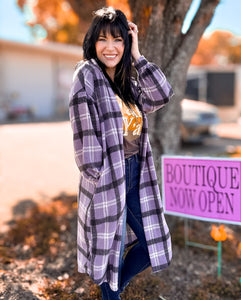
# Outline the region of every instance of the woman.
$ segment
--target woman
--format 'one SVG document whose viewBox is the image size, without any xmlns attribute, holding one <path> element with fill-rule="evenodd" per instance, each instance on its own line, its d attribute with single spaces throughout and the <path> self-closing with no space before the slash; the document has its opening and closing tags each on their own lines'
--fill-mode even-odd
<svg viewBox="0 0 241 300">
<path fill-rule="evenodd" d="M 171 246 L 170 235 L 164 217 L 150 145 L 147 133 L 147 114 L 164 106 L 172 95 L 172 90 L 164 75 L 156 65 L 148 62 L 140 53 L 138 46 L 137 26 L 128 21 L 122 12 L 109 7 L 101 9 L 96 12 L 91 25 L 85 37 L 83 47 L 85 61 L 80 64 L 75 73 L 74 80 L 70 95 L 70 118 L 74 136 L 75 159 L 80 172 L 80 179 L 78 201 L 78 271 L 88 273 L 101 288 L 103 299 L 120 299 L 120 294 L 131 278 L 149 266 L 156 272 L 168 266 L 171 259 Z M 137 75 L 137 81 L 131 78 L 132 66 L 133 59 Z M 124 249 L 128 253 L 123 257 Z"/>
</svg>

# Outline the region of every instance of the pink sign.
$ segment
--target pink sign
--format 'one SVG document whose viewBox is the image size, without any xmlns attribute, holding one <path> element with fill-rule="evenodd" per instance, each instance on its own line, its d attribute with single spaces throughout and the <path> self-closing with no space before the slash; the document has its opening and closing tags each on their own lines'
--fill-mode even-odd
<svg viewBox="0 0 241 300">
<path fill-rule="evenodd" d="M 165 213 L 202 220 L 213 221 L 236 224 L 241 224 L 241 188 L 240 184 L 241 174 L 241 160 L 231 159 L 202 158 L 182 156 L 164 156 L 162 158 L 162 172 L 163 176 L 162 180 L 163 184 L 162 189 Z"/>
</svg>

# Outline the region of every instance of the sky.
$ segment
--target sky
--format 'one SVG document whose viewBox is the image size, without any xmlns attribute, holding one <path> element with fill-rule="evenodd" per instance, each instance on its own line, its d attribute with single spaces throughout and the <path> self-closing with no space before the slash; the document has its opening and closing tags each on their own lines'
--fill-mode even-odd
<svg viewBox="0 0 241 300">
<path fill-rule="evenodd" d="M 0 0 L 0 38 L 4 39 L 11 40 L 28 43 L 32 43 L 36 40 L 31 34 L 30 28 L 26 24 L 25 26 L 26 17 L 16 5 L 16 0 Z M 241 9 L 241 0 L 221 0 L 221 2 L 216 9 L 215 14 L 210 25 L 206 28 L 205 35 L 209 34 L 216 30 L 226 30 L 231 32 L 235 35 L 241 37 L 241 19 L 240 15 Z M 200 0 L 194 0 L 192 5 L 187 16 L 183 26 L 183 33 L 187 30 L 193 15 L 200 4 Z"/>
</svg>

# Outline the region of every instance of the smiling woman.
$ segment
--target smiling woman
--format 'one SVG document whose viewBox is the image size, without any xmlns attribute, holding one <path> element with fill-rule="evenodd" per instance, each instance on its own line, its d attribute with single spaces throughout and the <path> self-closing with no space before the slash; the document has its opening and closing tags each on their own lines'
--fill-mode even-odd
<svg viewBox="0 0 241 300">
<path fill-rule="evenodd" d="M 118 13 L 110 6 L 106 12 L 104 8 L 97 11 L 92 23 L 85 37 L 83 45 L 84 55 L 84 59 L 96 59 L 99 65 L 106 76 L 113 90 L 122 100 L 128 107 L 131 104 L 135 104 L 134 97 L 132 94 L 131 82 L 130 80 L 132 67 L 131 62 L 132 57 L 136 61 L 141 57 L 138 46 L 137 27 L 134 23 L 128 22 L 125 16 L 121 11 L 117 10 Z M 115 54 L 115 58 L 109 56 Z"/>
<path fill-rule="evenodd" d="M 148 126 L 146 114 L 153 112 L 165 105 L 173 94 L 172 89 L 162 72 L 157 65 L 149 62 L 140 54 L 138 46 L 138 32 L 137 27 L 134 23 L 128 22 L 122 11 L 107 7 L 96 12 L 91 26 L 85 37 L 83 47 L 85 60 L 81 62 L 75 74 L 70 96 L 69 108 L 74 140 L 75 158 L 80 171 L 80 180 L 78 200 L 78 271 L 88 273 L 101 288 L 102 294 L 102 299 L 120 299 L 120 294 L 133 277 L 151 265 L 154 272 L 165 268 L 169 265 L 172 255 L 170 234 L 164 217 L 152 154 L 147 131 Z M 137 80 L 133 80 L 132 71 L 136 73 Z"/>
</svg>

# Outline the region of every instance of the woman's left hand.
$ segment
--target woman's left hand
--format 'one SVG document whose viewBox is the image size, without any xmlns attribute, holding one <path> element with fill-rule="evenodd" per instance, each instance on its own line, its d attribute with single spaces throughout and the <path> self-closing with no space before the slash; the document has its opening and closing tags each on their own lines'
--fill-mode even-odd
<svg viewBox="0 0 241 300">
<path fill-rule="evenodd" d="M 129 28 L 130 28 L 129 33 L 130 34 L 132 35 L 132 44 L 131 53 L 134 60 L 137 61 L 141 55 L 139 51 L 138 40 L 138 30 L 137 25 L 131 22 L 128 22 Z"/>
</svg>

